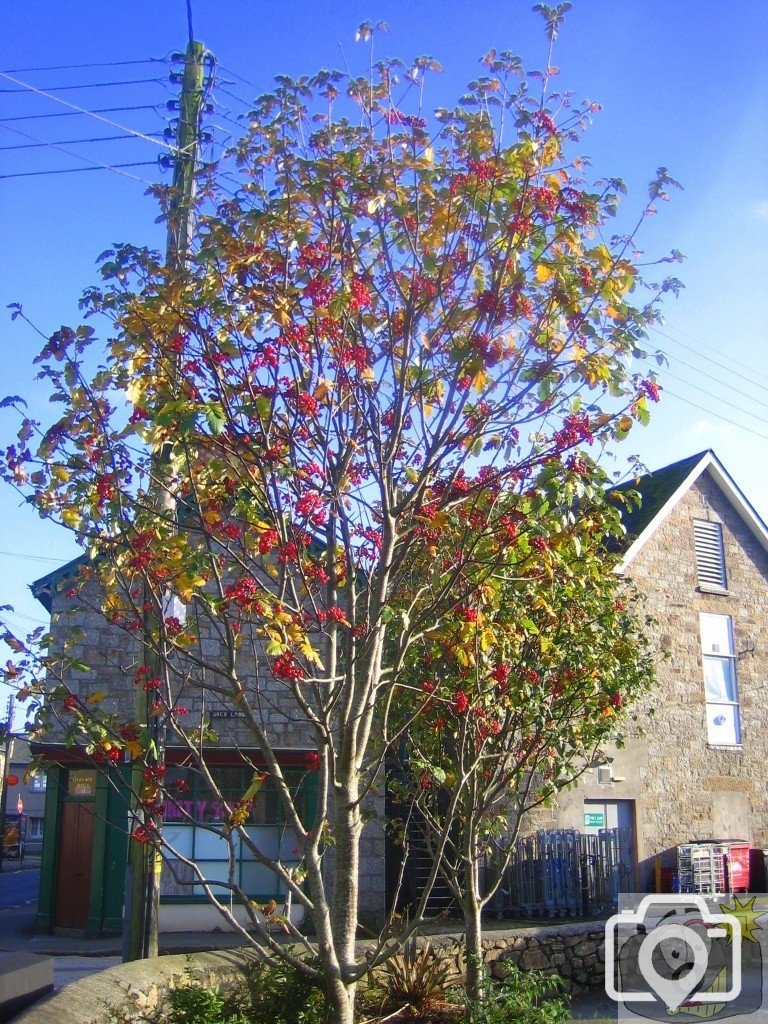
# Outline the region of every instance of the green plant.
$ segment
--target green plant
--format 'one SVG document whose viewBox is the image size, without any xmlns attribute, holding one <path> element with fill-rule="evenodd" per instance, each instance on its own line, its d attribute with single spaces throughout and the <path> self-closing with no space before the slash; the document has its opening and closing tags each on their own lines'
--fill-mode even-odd
<svg viewBox="0 0 768 1024">
<path fill-rule="evenodd" d="M 230 1000 L 222 994 L 217 986 L 209 987 L 191 979 L 188 974 L 186 983 L 168 993 L 169 1010 L 161 1017 L 162 1024 L 246 1024 L 246 1018 L 242 1016 L 238 1008 L 233 1007 Z"/>
<path fill-rule="evenodd" d="M 410 1005 L 419 1011 L 433 1003 L 445 1001 L 449 991 L 461 981 L 461 976 L 447 957 L 438 955 L 428 941 L 420 948 L 415 939 L 411 939 L 401 952 L 392 957 L 383 967 L 379 979 L 385 994 L 385 1003 L 394 1006 Z"/>
<path fill-rule="evenodd" d="M 524 971 L 510 964 L 503 979 L 487 979 L 482 988 L 483 996 L 477 1000 L 467 1000 L 465 1024 L 510 1024 L 513 1020 L 517 1024 L 565 1024 L 571 1019 L 567 997 L 557 991 L 562 987 L 562 980 L 556 975 L 548 975 L 535 971 Z"/>
<path fill-rule="evenodd" d="M 323 991 L 304 977 L 294 968 L 288 965 L 270 966 L 254 958 L 246 970 L 247 997 L 243 1000 L 241 1011 L 245 1020 L 254 1024 L 321 1024 L 327 1019 L 327 1003 Z"/>
</svg>

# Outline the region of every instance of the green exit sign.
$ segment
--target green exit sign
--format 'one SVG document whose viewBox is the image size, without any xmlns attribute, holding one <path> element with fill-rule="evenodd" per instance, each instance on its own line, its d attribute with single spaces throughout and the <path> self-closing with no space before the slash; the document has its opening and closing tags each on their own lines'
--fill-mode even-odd
<svg viewBox="0 0 768 1024">
<path fill-rule="evenodd" d="M 605 828 L 605 812 L 601 810 L 595 811 L 584 811 L 584 823 L 585 827 L 600 828 Z"/>
</svg>

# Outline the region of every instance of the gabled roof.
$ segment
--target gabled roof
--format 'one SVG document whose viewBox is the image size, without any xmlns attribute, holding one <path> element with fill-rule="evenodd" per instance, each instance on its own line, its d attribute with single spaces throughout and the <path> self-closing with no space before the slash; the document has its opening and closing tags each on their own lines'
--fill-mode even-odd
<svg viewBox="0 0 768 1024">
<path fill-rule="evenodd" d="M 625 569 L 645 546 L 695 482 L 704 472 L 708 472 L 736 512 L 764 550 L 768 555 L 768 528 L 730 476 L 712 450 L 706 450 L 622 485 L 616 491 L 636 490 L 643 499 L 640 507 L 632 510 L 622 509 L 622 520 L 627 532 L 627 543 L 620 569 Z"/>
<path fill-rule="evenodd" d="M 711 449 L 691 456 L 615 487 L 614 492 L 636 491 L 642 499 L 640 507 L 629 509 L 621 505 L 621 518 L 627 533 L 624 555 L 618 571 L 623 571 L 644 547 L 695 482 L 707 470 L 724 495 L 764 550 L 768 555 L 768 528 L 730 476 Z M 82 555 L 34 582 L 29 589 L 50 613 L 53 595 L 57 586 L 66 580 L 71 579 L 89 559 Z"/>
<path fill-rule="evenodd" d="M 34 597 L 40 601 L 50 614 L 52 608 L 52 599 L 58 585 L 75 577 L 80 568 L 89 562 L 87 557 L 84 553 L 43 577 L 35 581 L 29 586 Z"/>
</svg>

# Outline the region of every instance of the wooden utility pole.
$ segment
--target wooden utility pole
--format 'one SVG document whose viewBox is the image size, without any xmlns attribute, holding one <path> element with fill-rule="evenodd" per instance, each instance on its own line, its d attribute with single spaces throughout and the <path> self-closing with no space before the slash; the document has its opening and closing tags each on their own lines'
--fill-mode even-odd
<svg viewBox="0 0 768 1024">
<path fill-rule="evenodd" d="M 191 39 L 185 53 L 183 77 L 181 87 L 171 200 L 169 205 L 166 260 L 171 271 L 179 272 L 186 263 L 193 221 L 193 202 L 205 84 L 204 70 L 206 55 L 204 45 Z M 158 923 L 162 856 L 154 845 L 131 841 L 129 845 L 123 939 L 123 961 L 129 961 L 158 956 Z M 151 693 L 139 685 L 136 692 L 135 723 L 147 728 L 154 742 L 144 759 L 137 759 L 131 771 L 131 809 L 133 823 L 140 814 L 145 769 L 164 763 L 165 731 L 158 716 L 150 720 Z M 168 478 L 171 452 L 167 446 L 159 451 L 153 462 L 153 499 L 157 514 L 173 518 L 176 514 L 172 483 Z M 164 676 L 164 652 L 156 648 L 161 634 L 156 614 L 149 613 L 145 621 L 145 639 L 143 659 L 147 677 Z M 162 829 L 162 819 L 153 822 L 158 832 Z M 177 372 L 180 360 L 177 356 L 173 373 Z"/>
</svg>

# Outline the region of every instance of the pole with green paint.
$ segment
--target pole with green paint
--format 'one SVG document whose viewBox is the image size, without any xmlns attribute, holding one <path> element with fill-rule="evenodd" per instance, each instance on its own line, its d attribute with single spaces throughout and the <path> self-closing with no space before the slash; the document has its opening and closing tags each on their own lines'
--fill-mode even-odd
<svg viewBox="0 0 768 1024">
<path fill-rule="evenodd" d="M 171 199 L 169 207 L 166 259 L 171 271 L 181 271 L 186 262 L 193 223 L 193 204 L 196 166 L 200 141 L 200 124 L 204 101 L 206 52 L 203 44 L 191 39 L 185 53 L 180 99 Z M 128 961 L 158 956 L 158 924 L 162 859 L 156 845 L 131 841 L 129 846 L 123 940 L 123 960 Z M 165 749 L 165 729 L 159 717 L 150 719 L 151 693 L 137 685 L 135 704 L 135 720 L 138 726 L 149 731 L 151 742 L 145 757 L 136 760 L 131 770 L 131 818 L 134 823 L 140 815 L 146 769 L 163 764 Z M 158 514 L 174 517 L 176 512 L 171 486 L 165 486 L 170 466 L 170 449 L 167 445 L 157 453 L 154 468 L 154 501 Z M 151 635 L 161 636 L 156 613 L 149 613 L 146 622 L 143 661 L 147 677 L 163 675 L 164 656 Z M 155 823 L 158 832 L 162 827 L 162 820 Z"/>
</svg>

